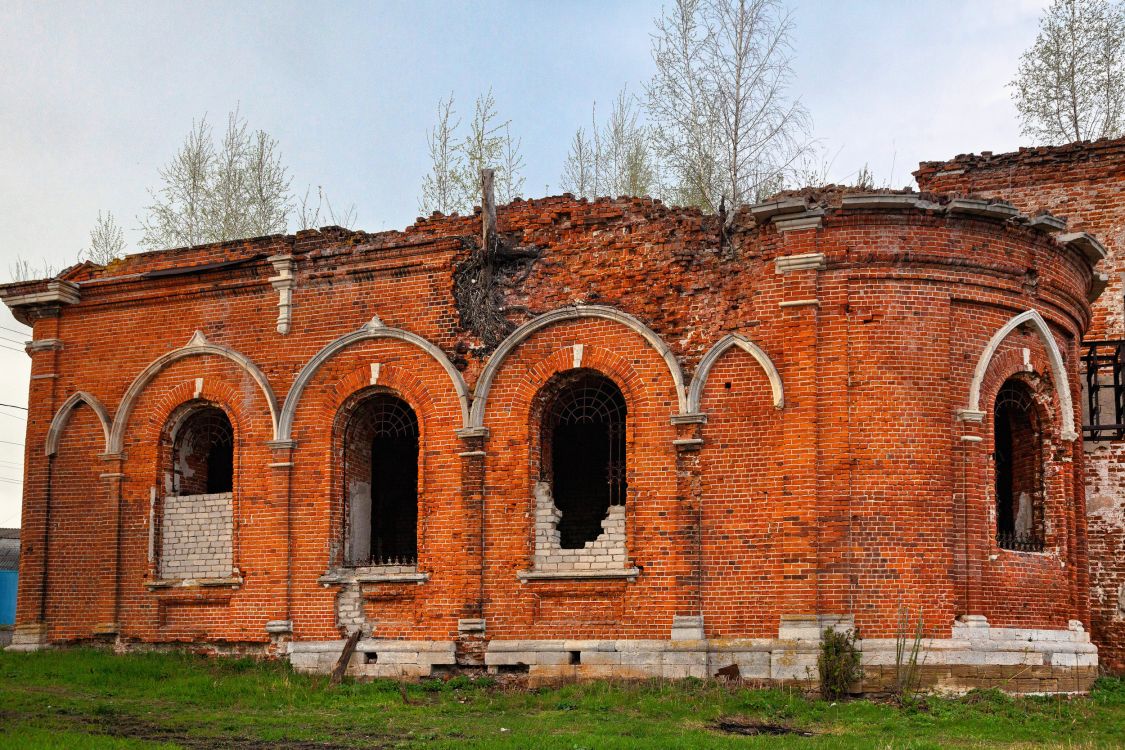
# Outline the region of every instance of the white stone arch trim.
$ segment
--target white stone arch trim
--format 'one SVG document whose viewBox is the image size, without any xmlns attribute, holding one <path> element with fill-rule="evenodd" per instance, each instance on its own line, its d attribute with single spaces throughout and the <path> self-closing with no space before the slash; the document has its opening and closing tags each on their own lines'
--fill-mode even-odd
<svg viewBox="0 0 1125 750">
<path fill-rule="evenodd" d="M 469 424 L 470 428 L 478 429 L 484 427 L 484 413 L 493 380 L 508 357 L 520 344 L 534 333 L 555 323 L 585 318 L 600 318 L 618 322 L 641 336 L 664 360 L 668 367 L 676 389 L 679 413 L 684 413 L 687 406 L 687 398 L 683 373 L 679 363 L 671 349 L 656 333 L 637 318 L 615 308 L 599 305 L 573 305 L 548 312 L 525 323 L 512 332 L 497 348 L 481 373 L 474 390 Z"/>
<path fill-rule="evenodd" d="M 188 357 L 204 355 L 213 355 L 223 357 L 232 361 L 248 373 L 255 381 L 261 389 L 269 407 L 274 436 L 277 435 L 279 410 L 277 400 L 263 372 L 246 356 L 230 348 L 209 342 L 201 331 L 196 331 L 187 345 L 160 356 L 146 367 L 131 384 L 123 397 L 111 430 L 108 453 L 119 453 L 123 450 L 124 434 L 133 408 L 141 393 L 160 371 L 177 361 Z"/>
<path fill-rule="evenodd" d="M 784 396 L 782 380 L 779 372 L 768 354 L 749 338 L 737 333 L 731 333 L 720 339 L 701 359 L 690 386 L 687 405 L 688 413 L 699 413 L 701 400 L 712 367 L 724 353 L 733 347 L 738 347 L 754 358 L 764 371 L 769 381 L 772 393 L 772 401 L 775 408 L 780 409 L 784 408 Z"/>
<path fill-rule="evenodd" d="M 58 409 L 49 426 L 45 443 L 45 455 L 49 457 L 57 453 L 59 440 L 69 421 L 72 412 L 79 404 L 84 403 L 92 409 L 97 417 L 103 430 L 105 445 L 105 452 L 109 452 L 109 445 L 111 437 L 112 423 L 104 407 L 96 397 L 86 391 L 78 391 L 71 394 Z"/>
<path fill-rule="evenodd" d="M 1062 356 L 1057 344 L 1044 318 L 1036 310 L 1029 310 L 1015 316 L 994 333 L 979 358 L 970 387 L 967 413 L 984 415 L 980 407 L 981 389 L 990 364 L 1000 345 L 1008 335 L 1021 325 L 1028 324 L 1037 332 L 1045 347 L 1055 383 L 1061 414 L 1061 435 L 1064 440 L 1072 441 L 1078 438 L 1075 428 L 1073 403 L 1069 389 L 1070 383 Z"/>
<path fill-rule="evenodd" d="M 469 391 L 460 373 L 441 349 L 437 345 L 418 335 L 404 330 L 385 326 L 377 316 L 359 330 L 342 336 L 331 342 L 319 351 L 300 371 L 285 401 L 278 424 L 277 441 L 289 441 L 296 412 L 303 392 L 321 366 L 337 353 L 354 344 L 365 340 L 392 339 L 407 342 L 421 349 L 439 364 L 449 376 L 459 399 L 463 426 L 469 423 Z"/>
</svg>

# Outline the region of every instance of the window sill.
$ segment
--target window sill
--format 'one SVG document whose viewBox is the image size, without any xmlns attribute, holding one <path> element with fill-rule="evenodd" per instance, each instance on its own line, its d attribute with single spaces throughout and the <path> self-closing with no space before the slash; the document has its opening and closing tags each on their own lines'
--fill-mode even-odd
<svg viewBox="0 0 1125 750">
<path fill-rule="evenodd" d="M 527 582 L 561 580 L 626 579 L 631 582 L 636 580 L 640 573 L 640 569 L 635 567 L 620 569 L 608 569 L 592 570 L 588 569 L 574 570 L 538 571 L 534 570 L 518 571 L 516 576 L 520 581 Z"/>
<path fill-rule="evenodd" d="M 318 578 L 318 583 L 326 586 L 331 585 L 345 585 L 354 583 L 363 584 L 422 584 L 429 580 L 431 574 L 414 571 L 390 571 L 382 572 L 375 570 L 370 570 L 365 572 L 341 571 L 331 571 Z"/>
<path fill-rule="evenodd" d="M 229 578 L 194 579 L 157 579 L 147 582 L 146 586 L 150 591 L 168 589 L 221 588 L 239 588 L 243 582 L 243 577 L 231 577 Z"/>
</svg>

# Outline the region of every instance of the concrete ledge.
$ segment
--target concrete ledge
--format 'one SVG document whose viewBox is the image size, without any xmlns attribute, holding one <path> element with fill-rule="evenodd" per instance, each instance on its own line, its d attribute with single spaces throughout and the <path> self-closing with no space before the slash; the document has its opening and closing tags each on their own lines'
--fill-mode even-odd
<svg viewBox="0 0 1125 750">
<path fill-rule="evenodd" d="M 621 578 L 635 580 L 640 574 L 640 569 L 633 567 L 622 569 L 583 569 L 540 571 L 532 570 L 518 571 L 516 575 L 519 580 L 526 582 L 558 580 L 606 579 Z"/>
<path fill-rule="evenodd" d="M 1059 232 L 1066 228 L 1067 224 L 1067 220 L 1048 213 L 1045 213 L 1029 218 L 1027 223 L 1031 227 L 1039 229 L 1046 232 L 1055 233 Z"/>
<path fill-rule="evenodd" d="M 977 199 L 959 198 L 950 202 L 947 207 L 949 213 L 971 215 L 997 219 L 1011 219 L 1021 216 L 1021 212 L 1009 203 L 989 201 Z"/>
<path fill-rule="evenodd" d="M 826 269 L 826 256 L 822 253 L 807 253 L 795 255 L 779 257 L 775 259 L 775 274 L 782 274 L 803 270 L 816 270 L 820 271 Z"/>
<path fill-rule="evenodd" d="M 912 209 L 918 206 L 919 200 L 918 195 L 895 193 L 886 194 L 868 193 L 860 193 L 860 194 L 844 195 L 841 200 L 841 206 L 845 209 L 872 209 L 895 210 Z"/>
<path fill-rule="evenodd" d="M 1073 247 L 1083 254 L 1090 264 L 1094 265 L 1106 258 L 1108 254 L 1104 246 L 1093 236 L 1084 232 L 1057 235 L 1057 240 L 1060 244 Z"/>
</svg>

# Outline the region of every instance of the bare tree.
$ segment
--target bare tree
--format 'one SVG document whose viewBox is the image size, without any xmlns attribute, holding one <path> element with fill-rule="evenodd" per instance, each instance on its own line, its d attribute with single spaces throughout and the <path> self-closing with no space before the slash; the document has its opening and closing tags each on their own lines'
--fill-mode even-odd
<svg viewBox="0 0 1125 750">
<path fill-rule="evenodd" d="M 419 210 L 425 216 L 437 211 L 446 214 L 454 213 L 460 206 L 457 181 L 457 176 L 460 169 L 460 154 L 455 134 L 461 123 L 456 119 L 452 92 L 448 99 L 439 100 L 437 112 L 437 122 L 427 137 L 427 141 L 431 163 L 431 172 L 423 179 L 422 194 L 419 200 Z"/>
<path fill-rule="evenodd" d="M 1024 135 L 1050 144 L 1118 136 L 1125 132 L 1125 3 L 1108 0 L 1054 0 L 1041 19 L 1039 32 L 1032 47 L 1023 53 L 1016 78 L 1010 84 Z"/>
<path fill-rule="evenodd" d="M 316 202 L 314 204 L 310 197 L 311 187 L 306 189 L 305 193 L 298 201 L 296 217 L 299 230 L 315 229 L 328 225 L 338 226 L 348 229 L 353 229 L 356 217 L 356 209 L 354 204 L 339 212 L 334 209 L 326 193 L 321 186 L 317 186 Z"/>
<path fill-rule="evenodd" d="M 521 141 L 511 135 L 510 120 L 500 120 L 493 94 L 490 90 L 476 98 L 473 117 L 468 125 L 468 133 L 462 138 L 456 138 L 456 131 L 460 126 L 453 109 L 453 96 L 439 102 L 437 123 L 428 136 L 431 164 L 431 173 L 424 178 L 419 206 L 423 214 L 437 210 L 443 213 L 468 213 L 479 203 L 481 194 L 481 169 L 490 168 L 495 171 L 495 183 L 501 202 L 510 202 L 522 192 L 524 160 L 520 151 Z"/>
<path fill-rule="evenodd" d="M 100 210 L 95 225 L 90 232 L 90 242 L 89 247 L 83 250 L 79 257 L 103 266 L 125 255 L 126 242 L 123 230 L 117 223 L 112 213 L 107 211 L 104 215 Z"/>
<path fill-rule="evenodd" d="M 501 145 L 501 158 L 497 174 L 496 186 L 499 203 L 506 204 L 521 196 L 525 180 L 522 175 L 522 171 L 525 165 L 520 149 L 522 139 L 513 139 L 510 130 L 510 122 L 506 122 L 504 126 L 504 135 Z"/>
<path fill-rule="evenodd" d="M 173 160 L 160 171 L 162 186 L 150 192 L 153 202 L 141 218 L 143 234 L 140 244 L 149 249 L 193 245 L 286 231 L 292 204 L 289 177 L 281 159 L 277 141 L 263 131 L 250 131 L 237 109 L 230 114 L 222 142 L 216 148 L 206 116 L 195 123 Z"/>
<path fill-rule="evenodd" d="M 656 20 L 652 52 L 657 71 L 646 87 L 646 104 L 657 155 L 667 174 L 669 197 L 674 201 L 715 212 L 722 198 L 736 206 L 754 197 L 763 183 L 776 183 L 779 176 L 784 177 L 808 147 L 809 117 L 802 105 L 786 95 L 792 77 L 790 37 L 793 19 L 780 0 L 679 0 Z"/>
<path fill-rule="evenodd" d="M 583 128 L 579 127 L 572 138 L 569 154 L 564 163 L 563 173 L 560 180 L 562 189 L 579 197 L 591 198 L 597 195 L 596 179 L 598 154 L 596 149 Z"/>
<path fill-rule="evenodd" d="M 583 128 L 579 128 L 572 139 L 570 152 L 565 162 L 561 182 L 563 189 L 582 197 L 592 198 L 599 195 L 630 196 L 648 195 L 654 192 L 657 184 L 656 170 L 650 145 L 649 129 L 639 122 L 639 113 L 626 89 L 619 93 L 607 121 L 600 126 L 597 121 L 596 101 L 591 113 L 591 138 Z"/>
<path fill-rule="evenodd" d="M 46 259 L 42 259 L 42 266 L 35 266 L 28 260 L 17 254 L 15 261 L 9 267 L 10 278 L 12 282 L 17 282 L 54 277 L 57 271 L 54 265 L 47 262 Z"/>
</svg>

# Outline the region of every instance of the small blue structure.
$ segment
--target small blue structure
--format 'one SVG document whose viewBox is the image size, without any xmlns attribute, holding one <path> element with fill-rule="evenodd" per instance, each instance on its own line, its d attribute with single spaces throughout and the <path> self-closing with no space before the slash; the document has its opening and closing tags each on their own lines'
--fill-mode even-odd
<svg viewBox="0 0 1125 750">
<path fill-rule="evenodd" d="M 0 532 L 0 627 L 13 625 L 15 620 L 16 602 L 17 594 L 20 529 L 2 528 Z"/>
</svg>

